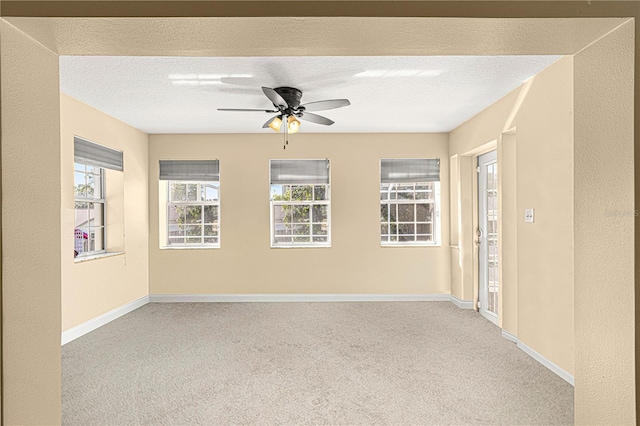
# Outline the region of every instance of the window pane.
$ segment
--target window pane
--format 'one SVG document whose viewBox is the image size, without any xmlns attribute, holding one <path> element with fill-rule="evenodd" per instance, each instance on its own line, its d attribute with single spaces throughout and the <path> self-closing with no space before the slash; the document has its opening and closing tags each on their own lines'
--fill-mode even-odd
<svg viewBox="0 0 640 426">
<path fill-rule="evenodd" d="M 186 209 L 186 223 L 201 223 L 202 219 L 202 206 L 187 206 Z"/>
<path fill-rule="evenodd" d="M 432 188 L 432 187 L 431 183 L 416 183 L 416 191 L 422 191 L 431 190 Z"/>
<path fill-rule="evenodd" d="M 105 249 L 104 240 L 104 227 L 101 227 L 97 228 L 89 228 L 91 229 L 91 233 L 93 246 L 92 251 L 101 251 Z"/>
<path fill-rule="evenodd" d="M 183 237 L 185 232 L 185 229 L 183 225 L 170 225 L 169 228 L 169 238 L 176 237 Z"/>
<path fill-rule="evenodd" d="M 313 242 L 327 242 L 327 238 L 326 236 L 324 237 L 315 237 L 313 238 Z"/>
<path fill-rule="evenodd" d="M 399 204 L 398 207 L 398 221 L 401 222 L 413 222 L 414 220 L 414 209 L 415 205 L 413 204 Z"/>
<path fill-rule="evenodd" d="M 414 234 L 415 232 L 415 228 L 414 224 L 399 224 L 398 227 L 398 233 L 401 234 Z"/>
<path fill-rule="evenodd" d="M 396 215 L 397 208 L 397 204 L 389 204 L 389 211 L 390 215 L 389 220 L 391 222 L 397 222 L 397 213 Z"/>
<path fill-rule="evenodd" d="M 197 193 L 198 185 L 196 184 L 187 184 L 187 201 L 197 201 Z"/>
<path fill-rule="evenodd" d="M 291 237 L 277 236 L 276 235 L 275 240 L 276 244 L 289 244 L 292 242 L 292 238 Z"/>
<path fill-rule="evenodd" d="M 307 223 L 310 219 L 309 215 L 310 211 L 310 205 L 305 205 L 301 206 L 297 205 L 295 206 L 291 206 L 292 215 L 293 223 Z"/>
<path fill-rule="evenodd" d="M 85 176 L 84 172 L 80 172 L 76 171 L 74 174 L 74 192 L 76 197 L 86 198 L 86 189 Z"/>
<path fill-rule="evenodd" d="M 381 221 L 385 221 L 385 222 L 389 220 L 388 213 L 388 204 L 381 204 Z"/>
<path fill-rule="evenodd" d="M 433 192 L 429 191 L 425 191 L 421 192 L 416 192 L 416 199 L 423 200 L 433 199 L 432 198 Z"/>
<path fill-rule="evenodd" d="M 290 206 L 275 205 L 274 208 L 274 219 L 275 223 L 291 223 L 291 210 Z"/>
<path fill-rule="evenodd" d="M 186 224 L 185 229 L 186 236 L 200 236 L 202 231 L 202 227 L 199 225 L 187 225 Z"/>
<path fill-rule="evenodd" d="M 218 221 L 218 206 L 213 206 L 207 205 L 205 206 L 204 207 L 204 223 L 217 223 Z"/>
<path fill-rule="evenodd" d="M 308 236 L 294 236 L 293 241 L 297 243 L 306 243 L 311 242 L 311 238 Z"/>
<path fill-rule="evenodd" d="M 207 236 L 217 236 L 218 234 L 218 229 L 217 225 L 205 225 L 204 228 L 204 235 Z"/>
<path fill-rule="evenodd" d="M 168 220 L 169 224 L 184 224 L 186 221 L 186 207 L 180 206 L 170 205 L 168 213 Z"/>
<path fill-rule="evenodd" d="M 271 199 L 277 201 L 285 201 L 284 198 L 283 194 L 285 193 L 284 185 L 276 185 L 272 184 L 271 187 Z"/>
<path fill-rule="evenodd" d="M 291 201 L 308 201 L 312 200 L 312 196 L 313 186 L 291 186 Z"/>
<path fill-rule="evenodd" d="M 414 198 L 414 192 L 412 191 L 407 191 L 403 192 L 399 191 L 397 193 L 397 199 L 409 200 L 413 200 Z"/>
<path fill-rule="evenodd" d="M 100 226 L 104 225 L 104 220 L 103 211 L 104 205 L 101 203 L 89 203 L 88 207 L 89 209 L 89 226 Z"/>
<path fill-rule="evenodd" d="M 416 207 L 416 221 L 419 222 L 431 222 L 432 220 L 432 209 L 433 205 L 431 204 L 417 204 Z"/>
<path fill-rule="evenodd" d="M 74 248 L 79 254 L 88 251 L 89 228 L 74 228 Z"/>
<path fill-rule="evenodd" d="M 215 183 L 203 183 L 201 186 L 201 201 L 217 201 L 219 198 L 219 183 Z"/>
<path fill-rule="evenodd" d="M 397 234 L 398 232 L 398 225 L 396 224 L 390 224 L 389 230 L 390 229 L 389 233 L 392 234 Z"/>
<path fill-rule="evenodd" d="M 313 234 L 316 235 L 327 235 L 327 229 L 326 225 L 322 224 L 316 224 L 312 226 Z"/>
<path fill-rule="evenodd" d="M 170 201 L 187 201 L 186 191 L 187 192 L 186 184 L 182 183 L 170 182 Z"/>
<path fill-rule="evenodd" d="M 294 225 L 293 228 L 293 234 L 296 235 L 309 235 L 310 233 L 310 226 L 308 225 Z"/>
<path fill-rule="evenodd" d="M 325 205 L 314 205 L 313 208 L 313 222 L 316 223 L 323 222 L 327 222 L 328 218 L 327 217 L 327 206 Z"/>
<path fill-rule="evenodd" d="M 416 227 L 417 228 L 416 231 L 417 234 L 431 234 L 432 232 L 432 225 L 430 224 L 417 224 Z"/>
<path fill-rule="evenodd" d="M 90 203 L 79 202 L 75 202 L 75 228 L 87 227 L 89 223 L 89 212 L 88 208 Z"/>
<path fill-rule="evenodd" d="M 415 239 L 414 235 L 399 235 L 398 237 L 398 241 L 401 242 L 410 242 L 415 241 Z"/>
<path fill-rule="evenodd" d="M 94 190 L 96 183 L 95 175 L 91 174 L 87 174 L 86 177 L 86 183 L 85 188 L 86 194 L 86 198 L 95 198 L 95 190 Z"/>
<path fill-rule="evenodd" d="M 426 242 L 431 242 L 433 241 L 433 237 L 430 235 L 418 235 L 416 238 L 417 241 Z"/>
<path fill-rule="evenodd" d="M 186 244 L 201 244 L 202 242 L 201 238 L 186 238 L 185 240 Z"/>
<path fill-rule="evenodd" d="M 204 243 L 207 244 L 214 244 L 218 243 L 218 238 L 216 237 L 205 237 L 204 239 Z"/>
<path fill-rule="evenodd" d="M 169 240 L 169 245 L 176 244 L 183 244 L 185 243 L 185 239 L 183 238 L 176 238 L 170 237 Z"/>
<path fill-rule="evenodd" d="M 318 186 L 314 186 L 314 200 L 326 200 L 326 186 L 322 185 Z"/>
</svg>

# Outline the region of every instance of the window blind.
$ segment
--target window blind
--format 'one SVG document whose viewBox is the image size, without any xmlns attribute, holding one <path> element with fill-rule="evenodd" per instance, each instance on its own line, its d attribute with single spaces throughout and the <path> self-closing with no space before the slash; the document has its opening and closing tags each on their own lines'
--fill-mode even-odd
<svg viewBox="0 0 640 426">
<path fill-rule="evenodd" d="M 433 182 L 440 181 L 440 159 L 381 159 L 381 183 L 398 183 L 421 182 Z"/>
<path fill-rule="evenodd" d="M 286 160 L 270 160 L 271 180 L 271 184 L 329 184 L 329 159 L 312 159 L 294 160 L 288 159 Z"/>
<path fill-rule="evenodd" d="M 123 171 L 123 152 L 97 144 L 75 136 L 74 139 L 74 158 L 75 162 L 105 168 L 121 171 Z"/>
<path fill-rule="evenodd" d="M 220 177 L 219 166 L 219 160 L 160 160 L 159 165 L 159 180 L 190 181 L 219 181 Z"/>
</svg>

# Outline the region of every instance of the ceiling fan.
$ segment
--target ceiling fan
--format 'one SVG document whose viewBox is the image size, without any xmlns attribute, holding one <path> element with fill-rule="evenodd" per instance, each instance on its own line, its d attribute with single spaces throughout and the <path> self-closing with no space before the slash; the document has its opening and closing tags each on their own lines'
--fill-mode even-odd
<svg viewBox="0 0 640 426">
<path fill-rule="evenodd" d="M 219 108 L 218 111 L 238 111 L 242 112 L 251 111 L 260 111 L 277 114 L 264 123 L 263 128 L 270 128 L 279 133 L 283 121 L 286 121 L 285 133 L 294 133 L 298 131 L 300 127 L 299 119 L 323 125 L 332 125 L 335 121 L 308 111 L 321 111 L 339 108 L 351 105 L 348 99 L 336 99 L 311 102 L 301 105 L 302 91 L 296 88 L 288 87 L 280 87 L 274 88 L 262 87 L 262 91 L 273 104 L 276 109 L 247 109 Z"/>
</svg>

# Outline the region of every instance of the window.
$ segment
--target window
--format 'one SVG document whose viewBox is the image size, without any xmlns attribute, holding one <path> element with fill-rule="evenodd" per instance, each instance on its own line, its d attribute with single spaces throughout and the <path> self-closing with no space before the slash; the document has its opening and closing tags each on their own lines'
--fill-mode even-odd
<svg viewBox="0 0 640 426">
<path fill-rule="evenodd" d="M 382 159 L 381 165 L 380 204 L 381 230 L 381 245 L 439 245 L 439 208 L 440 200 L 439 159 Z"/>
<path fill-rule="evenodd" d="M 74 163 L 74 189 L 75 197 L 74 256 L 96 254 L 106 251 L 105 238 L 105 208 L 104 185 L 104 168 L 78 163 Z"/>
<path fill-rule="evenodd" d="M 330 246 L 330 207 L 329 160 L 270 160 L 271 242 L 271 247 L 297 247 Z"/>
<path fill-rule="evenodd" d="M 80 257 L 107 252 L 105 220 L 106 210 L 105 181 L 105 169 L 123 171 L 123 151 L 118 151 L 86 140 L 76 136 L 74 140 L 74 187 L 75 209 L 74 234 L 74 257 Z"/>
<path fill-rule="evenodd" d="M 166 247 L 220 247 L 220 189 L 219 166 L 219 160 L 161 160 L 160 165 L 160 180 L 167 180 Z"/>
</svg>

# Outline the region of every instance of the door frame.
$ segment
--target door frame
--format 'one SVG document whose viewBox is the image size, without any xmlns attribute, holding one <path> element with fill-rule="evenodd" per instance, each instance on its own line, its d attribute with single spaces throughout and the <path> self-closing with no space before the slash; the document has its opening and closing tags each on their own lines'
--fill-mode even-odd
<svg viewBox="0 0 640 426">
<path fill-rule="evenodd" d="M 493 164 L 498 165 L 498 150 L 496 149 L 479 155 L 475 158 L 475 162 L 477 174 L 476 205 L 475 213 L 477 222 L 475 242 L 477 246 L 477 290 L 478 296 L 476 300 L 477 302 L 478 312 L 494 324 L 499 325 L 500 308 L 499 304 L 500 298 L 500 286 L 498 283 L 498 306 L 495 307 L 496 312 L 494 313 L 488 309 L 488 251 L 486 213 L 487 206 L 484 194 L 486 191 L 486 179 L 483 175 L 483 167 Z M 495 209 L 499 211 L 498 200 L 498 196 L 496 196 L 496 204 Z M 499 236 L 499 227 L 496 222 L 496 232 Z M 496 181 L 496 190 L 499 189 Z M 479 234 L 479 230 L 483 231 Z"/>
</svg>

